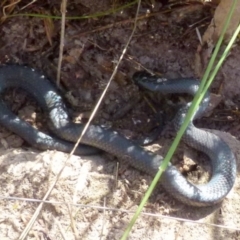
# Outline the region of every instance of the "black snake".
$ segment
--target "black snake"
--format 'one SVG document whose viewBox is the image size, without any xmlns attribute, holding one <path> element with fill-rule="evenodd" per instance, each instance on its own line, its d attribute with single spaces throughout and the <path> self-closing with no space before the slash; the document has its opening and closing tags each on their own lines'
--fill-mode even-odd
<svg viewBox="0 0 240 240">
<path fill-rule="evenodd" d="M 28 92 L 37 102 L 47 114 L 49 118 L 49 127 L 56 137 L 53 137 L 38 131 L 29 124 L 19 118 L 7 107 L 2 98 L 0 101 L 0 124 L 19 135 L 30 144 L 41 149 L 54 149 L 62 151 L 69 152 L 80 135 L 83 129 L 84 125 L 74 123 L 70 120 L 67 109 L 56 87 L 43 75 L 39 72 L 29 67 L 14 65 L 5 65 L 0 68 L 0 92 L 2 93 L 8 88 L 20 88 Z M 198 129 L 191 123 L 187 129 L 183 139 L 186 143 L 198 150 L 207 154 L 211 161 L 212 169 L 212 177 L 208 183 L 201 185 L 195 185 L 187 181 L 175 167 L 170 165 L 163 174 L 161 180 L 162 186 L 175 198 L 186 204 L 196 206 L 209 206 L 219 202 L 226 196 L 233 186 L 236 176 L 236 163 L 234 155 L 227 144 L 215 135 L 204 130 Z M 99 126 L 91 124 L 81 140 L 84 145 L 78 147 L 76 154 L 91 154 L 97 152 L 96 148 L 103 150 L 129 162 L 133 167 L 152 175 L 156 174 L 163 158 L 159 155 L 153 154 L 113 131 L 104 129 Z M 199 81 L 191 79 L 173 80 L 142 75 L 142 73 L 137 73 L 133 76 L 133 80 L 139 85 L 152 91 L 158 91 L 164 93 L 188 93 L 194 96 L 199 86 Z M 178 130 L 183 121 L 185 114 L 190 105 L 188 104 L 179 110 L 174 121 L 176 130 Z M 194 119 L 202 114 L 209 101 L 209 95 L 207 94 L 201 106 L 195 115 Z"/>
</svg>

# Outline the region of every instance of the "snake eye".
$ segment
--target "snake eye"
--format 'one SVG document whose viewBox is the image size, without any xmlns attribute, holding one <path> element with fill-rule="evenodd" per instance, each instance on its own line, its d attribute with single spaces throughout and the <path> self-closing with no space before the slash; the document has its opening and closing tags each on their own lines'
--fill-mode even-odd
<svg viewBox="0 0 240 240">
<path fill-rule="evenodd" d="M 133 81 L 136 83 L 140 82 L 149 81 L 149 79 L 150 79 L 152 75 L 145 71 L 140 71 L 135 73 L 134 73 L 132 77 Z"/>
</svg>

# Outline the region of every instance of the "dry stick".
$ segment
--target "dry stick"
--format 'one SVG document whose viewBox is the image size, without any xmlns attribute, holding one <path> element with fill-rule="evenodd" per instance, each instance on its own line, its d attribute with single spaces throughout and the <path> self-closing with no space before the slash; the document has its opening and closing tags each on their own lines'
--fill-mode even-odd
<svg viewBox="0 0 240 240">
<path fill-rule="evenodd" d="M 121 55 L 118 61 L 110 78 L 105 88 L 91 114 L 89 119 L 82 132 L 78 140 L 71 153 L 70 152 L 70 156 L 72 155 L 80 142 L 87 129 L 92 121 L 105 95 L 112 81 L 115 76 L 121 62 L 124 56 L 131 41 L 133 37 L 134 33 L 136 29 L 137 17 L 139 11 L 141 0 L 139 0 L 139 1 L 136 14 L 136 21 L 134 22 L 134 26 L 132 32 L 124 49 L 123 50 Z"/>
<path fill-rule="evenodd" d="M 105 30 L 111 28 L 115 27 L 115 26 L 127 24 L 131 23 L 133 22 L 134 24 L 136 20 L 141 20 L 148 18 L 153 17 L 157 15 L 162 14 L 162 15 L 166 13 L 170 12 L 170 10 L 164 10 L 162 11 L 151 13 L 144 14 L 136 17 L 138 18 L 136 19 L 135 17 L 130 19 L 123 20 L 113 23 L 108 24 L 104 26 L 94 28 L 94 29 L 87 31 L 78 33 L 70 37 L 73 38 L 79 38 L 81 36 L 86 36 L 84 35 L 89 34 Z M 167 21 L 163 20 L 162 22 L 167 24 Z"/>
<path fill-rule="evenodd" d="M 59 86 L 60 76 L 61 64 L 62 60 L 64 43 L 65 24 L 65 16 L 66 10 L 67 0 L 62 0 L 61 11 L 62 9 L 62 27 L 61 32 L 60 49 L 58 67 L 57 79 L 57 83 Z M 38 207 L 33 215 L 31 219 L 25 228 L 20 236 L 19 240 L 24 240 L 32 227 L 38 216 L 43 206 L 43 201 Z M 62 172 L 65 166 L 67 161 L 71 156 L 71 154 L 64 163 L 63 167 L 62 168 L 58 174 L 55 181 L 49 189 L 43 199 L 44 200 L 46 200 L 49 196 L 50 195 Z"/>
<path fill-rule="evenodd" d="M 31 2 L 26 4 L 25 6 L 20 9 L 21 10 L 22 10 L 28 7 L 37 1 L 38 0 L 32 0 Z"/>
<path fill-rule="evenodd" d="M 64 44 L 65 28 L 66 12 L 67 0 L 62 0 L 61 9 L 62 14 L 61 25 L 61 32 L 60 41 L 59 58 L 58 62 L 57 77 L 57 86 L 61 85 L 60 84 L 61 69 L 63 54 Z"/>
<path fill-rule="evenodd" d="M 58 228 L 63 240 L 67 240 L 69 238 L 66 237 L 64 231 L 63 233 L 63 228 L 58 220 L 55 218 L 54 221 L 56 224 Z"/>
<path fill-rule="evenodd" d="M 70 223 L 72 224 L 70 224 L 76 240 L 77 238 L 78 240 L 78 234 L 75 222 L 73 216 L 72 211 L 73 213 L 72 209 L 72 205 L 68 204 L 67 203 L 68 210 L 70 217 Z"/>
<path fill-rule="evenodd" d="M 108 89 L 114 77 L 125 54 L 135 32 L 137 24 L 137 17 L 139 10 L 141 2 L 141 0 L 139 0 L 133 29 L 131 34 L 125 47 L 123 50 L 121 55 L 107 84 L 94 109 L 89 119 L 89 120 L 85 126 L 78 140 L 70 154 L 68 156 L 63 166 L 59 172 L 54 182 L 47 192 L 43 199 L 43 200 L 38 207 L 24 230 L 19 238 L 19 240 L 24 240 L 37 218 L 42 208 L 44 202 L 49 196 L 62 173 L 66 164 L 66 163 L 71 157 L 75 151 L 87 129 L 96 113 Z"/>
<path fill-rule="evenodd" d="M 105 95 L 112 81 L 115 76 L 121 62 L 124 56 L 131 41 L 133 37 L 134 33 L 136 29 L 137 24 L 137 17 L 139 10 L 141 2 L 141 0 L 139 0 L 136 15 L 134 25 L 132 32 L 124 49 L 123 50 L 121 55 L 118 61 L 110 78 L 106 86 L 97 103 L 89 119 L 82 132 L 80 137 L 77 142 L 74 148 L 70 154 L 72 154 L 73 153 L 80 142 L 82 138 L 93 119 Z"/>
<path fill-rule="evenodd" d="M 59 205 L 67 205 L 67 204 L 80 208 L 88 208 L 95 209 L 99 211 L 112 211 L 131 214 L 129 213 L 135 213 L 135 211 L 128 210 L 119 208 L 115 208 L 102 206 L 92 205 L 81 204 L 71 203 L 56 201 L 52 201 L 48 200 L 44 201 L 40 199 L 21 198 L 17 197 L 10 197 L 0 196 L 0 199 L 8 200 L 12 200 L 23 201 L 40 203 L 42 202 L 44 203 L 54 205 L 52 204 Z M 165 219 L 172 220 L 180 222 L 185 222 L 199 225 L 203 225 L 208 227 L 212 227 L 226 229 L 231 230 L 240 231 L 240 228 L 236 226 L 224 225 L 215 224 L 203 222 L 200 222 L 203 220 L 193 220 L 182 218 L 165 215 L 159 214 L 150 213 L 146 212 L 142 212 L 142 215 L 149 216 L 156 218 L 160 218 Z"/>
<path fill-rule="evenodd" d="M 12 7 L 21 1 L 22 0 L 16 0 L 18 1 L 9 4 L 3 7 L 2 14 L 3 12 L 3 17 L 4 19 L 7 18 L 6 11 L 5 10 L 10 7 Z"/>
<path fill-rule="evenodd" d="M 75 203 L 71 203 L 56 201 L 48 200 L 44 201 L 40 199 L 24 198 L 14 197 L 10 197 L 0 196 L 0 199 L 9 200 L 31 202 L 39 203 L 43 202 L 44 203 L 54 205 L 52 204 L 59 205 L 66 205 L 68 204 L 72 206 L 84 209 L 89 208 L 95 209 L 99 211 L 105 211 L 103 210 L 125 213 L 131 214 L 129 213 L 135 213 L 135 211 L 128 210 L 119 208 L 114 208 L 110 207 L 93 205 L 89 204 L 90 205 Z M 181 222 L 186 222 L 199 225 L 203 225 L 208 227 L 212 227 L 225 229 L 237 231 L 240 231 L 240 228 L 236 226 L 224 225 L 216 224 L 212 223 L 200 222 L 203 220 L 193 220 L 185 218 L 174 217 L 166 215 L 159 214 L 146 212 L 142 212 L 142 215 L 157 218 L 167 219 L 176 221 Z"/>
<path fill-rule="evenodd" d="M 42 201 L 39 205 L 32 217 L 31 219 L 23 231 L 19 238 L 19 240 L 24 240 L 26 238 L 28 233 L 31 229 L 39 214 L 42 208 L 44 203 L 51 193 L 60 176 L 63 171 L 67 161 L 71 156 L 69 156 L 65 162 L 62 168 L 58 174 L 55 181 L 54 182 L 50 187 L 46 194 L 45 195 Z"/>
<path fill-rule="evenodd" d="M 103 212 L 102 224 L 100 236 L 100 240 L 102 240 L 104 236 L 104 228 L 106 220 L 106 209 L 104 209 Z M 103 207 L 106 208 L 106 197 L 104 197 Z"/>
</svg>

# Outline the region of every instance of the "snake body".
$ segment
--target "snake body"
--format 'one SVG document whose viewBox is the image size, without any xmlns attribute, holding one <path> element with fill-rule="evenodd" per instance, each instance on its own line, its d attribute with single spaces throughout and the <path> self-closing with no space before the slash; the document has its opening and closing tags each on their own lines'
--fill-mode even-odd
<svg viewBox="0 0 240 240">
<path fill-rule="evenodd" d="M 6 105 L 4 101 L 0 97 L 0 124 L 19 135 L 29 143 L 38 148 L 45 149 L 56 149 L 62 151 L 69 152 L 76 141 L 82 132 L 84 125 L 74 123 L 70 120 L 68 112 L 63 100 L 57 89 L 46 77 L 36 70 L 24 66 L 12 65 L 0 66 L 0 93 L 2 93 L 8 88 L 16 87 L 27 91 L 47 114 L 49 118 L 49 127 L 55 136 L 53 137 L 40 132 L 27 123 L 16 116 Z M 206 153 L 211 160 L 212 170 L 212 177 L 208 183 L 201 185 L 195 185 L 189 182 L 174 166 L 170 165 L 163 174 L 160 183 L 172 196 L 186 204 L 194 206 L 209 206 L 220 202 L 226 196 L 233 186 L 236 176 L 236 163 L 234 155 L 227 144 L 214 134 L 205 131 L 197 128 L 191 123 L 187 129 L 183 138 L 186 143 L 200 151 Z M 155 175 L 163 159 L 162 156 L 152 153 L 146 150 L 112 130 L 107 130 L 96 125 L 90 125 L 82 139 L 82 143 L 89 146 L 80 146 L 77 150 L 76 154 L 87 154 L 94 153 L 96 149 L 100 149 L 112 154 L 121 159 L 127 160 L 132 166 L 151 175 Z M 198 81 L 191 79 L 173 80 L 153 78 L 137 73 L 132 77 L 136 84 L 153 91 L 159 91 L 165 93 L 185 92 L 194 95 L 199 87 Z M 183 121 L 185 114 L 190 105 L 188 104 L 179 110 L 174 121 L 176 130 L 178 130 Z M 207 94 L 201 106 L 195 115 L 195 118 L 201 115 L 209 101 L 209 95 Z"/>
</svg>

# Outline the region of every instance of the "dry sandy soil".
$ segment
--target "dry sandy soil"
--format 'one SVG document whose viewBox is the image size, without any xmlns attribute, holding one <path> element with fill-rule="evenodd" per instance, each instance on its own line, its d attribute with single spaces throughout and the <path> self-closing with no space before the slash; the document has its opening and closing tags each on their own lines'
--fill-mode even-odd
<svg viewBox="0 0 240 240">
<path fill-rule="evenodd" d="M 127 52 L 104 100 L 94 120 L 94 124 L 101 124 L 111 127 L 127 137 L 135 138 L 146 135 L 156 123 L 154 113 L 142 96 L 142 92 L 130 81 L 134 71 L 147 69 L 167 77 L 198 77 L 208 56 L 209 48 L 199 51 L 199 40 L 196 33 L 196 25 L 202 36 L 209 24 L 215 9 L 212 5 L 204 6 L 196 3 L 176 5 L 166 10 L 166 6 L 156 1 L 155 8 L 151 9 L 149 4 L 143 3 L 139 13 L 141 17 Z M 107 154 L 86 157 L 72 156 L 67 162 L 62 174 L 26 239 L 120 239 L 151 181 L 151 177 L 128 166 L 126 162 L 118 164 L 117 159 Z M 94 17 L 78 20 L 67 20 L 61 74 L 61 88 L 69 102 L 73 117 L 78 120 L 86 121 L 97 100 L 110 77 L 116 63 L 132 31 L 136 6 L 100 18 Z M 39 203 L 55 180 L 68 155 L 64 153 L 53 151 L 40 152 L 27 145 L 21 138 L 2 128 L 0 132 L 1 153 L 0 162 L 0 211 L 0 239 L 18 239 L 37 208 Z M 240 177 L 238 173 L 234 188 L 222 203 L 209 208 L 196 208 L 183 205 L 174 199 L 159 187 L 154 192 L 130 234 L 129 239 L 184 240 L 240 239 Z M 62 23 L 58 20 L 48 20 L 35 17 L 15 16 L 2 22 L 0 26 L 0 63 L 10 62 L 29 65 L 41 70 L 51 79 L 55 80 L 59 49 L 59 35 Z M 197 126 L 215 130 L 229 145 L 235 153 L 239 170 L 240 159 L 239 138 L 239 112 L 240 104 L 239 91 L 240 87 L 239 78 L 240 46 L 237 42 L 234 48 L 217 77 L 211 89 L 212 95 L 211 108 L 206 116 L 196 122 Z M 12 109 L 27 121 L 44 130 L 46 119 L 36 103 L 17 89 L 6 94 L 5 99 L 11 103 Z M 195 181 L 205 179 L 209 172 L 209 164 L 204 156 L 185 145 L 181 144 L 172 162 L 181 168 L 189 161 L 193 167 L 186 174 Z M 99 1 L 97 10 L 95 0 L 89 1 L 69 1 L 68 14 L 72 16 L 95 13 L 97 11 L 105 11 L 111 3 L 107 1 Z M 51 1 L 51 5 L 43 1 L 38 1 L 25 8 L 26 1 L 22 1 L 12 9 L 17 13 L 36 13 L 49 14 L 46 9 L 55 10 L 55 15 L 59 15 L 59 1 Z M 172 113 L 168 110 L 170 106 L 175 106 L 175 102 L 184 99 L 171 95 L 167 101 L 160 96 L 147 96 L 155 109 L 164 111 L 168 117 L 163 120 L 168 129 Z M 172 140 L 171 130 L 166 129 L 155 143 L 148 147 L 152 151 L 164 155 Z M 200 159 L 194 164 L 191 159 Z M 146 15 L 148 8 L 152 14 Z"/>
</svg>

